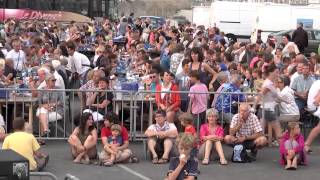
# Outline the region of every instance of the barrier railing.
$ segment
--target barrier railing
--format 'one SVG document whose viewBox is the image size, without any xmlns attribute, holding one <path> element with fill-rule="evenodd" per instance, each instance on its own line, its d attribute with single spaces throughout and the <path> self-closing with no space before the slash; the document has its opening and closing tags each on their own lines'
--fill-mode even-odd
<svg viewBox="0 0 320 180">
<path fill-rule="evenodd" d="M 100 129 L 103 124 L 103 113 L 99 113 L 95 107 L 97 103 L 100 103 L 104 100 L 110 101 L 108 106 L 102 108 L 102 112 L 113 111 L 117 113 L 120 117 L 121 123 L 129 129 L 130 140 L 138 140 L 144 137 L 144 133 L 148 126 L 151 125 L 154 119 L 153 114 L 158 109 L 155 98 L 155 93 L 179 93 L 182 98 L 182 103 L 180 112 L 186 111 L 185 107 L 188 105 L 188 96 L 189 92 L 184 91 L 168 92 L 163 91 L 159 92 L 141 91 L 135 92 L 131 91 L 99 90 L 69 90 L 54 89 L 38 90 L 32 91 L 28 89 L 0 89 L 6 94 L 0 100 L 1 109 L 4 115 L 7 130 L 12 129 L 11 126 L 12 119 L 17 116 L 27 117 L 29 124 L 27 128 L 41 139 L 67 139 L 78 122 L 83 112 L 89 111 L 93 113 L 93 117 L 96 122 L 97 129 Z M 223 93 L 222 99 L 223 103 L 225 99 L 233 96 L 231 106 L 223 109 L 235 110 L 240 105 L 239 101 L 241 96 L 247 97 L 243 100 L 248 101 L 258 94 L 255 93 Z M 208 107 L 211 107 L 211 103 L 215 96 L 222 93 L 209 92 L 207 96 L 212 98 L 208 101 Z M 95 93 L 103 93 L 90 102 L 84 102 Z M 221 113 L 220 119 L 223 124 L 227 118 L 225 113 Z M 43 136 L 45 128 L 48 128 L 44 125 L 46 123 L 51 132 Z M 197 129 L 199 129 L 199 116 L 197 116 Z M 39 114 L 46 114 L 44 117 Z M 195 94 L 204 94 L 196 92 Z M 43 119 L 49 120 L 44 121 Z"/>
<path fill-rule="evenodd" d="M 143 91 L 139 91 L 135 94 L 134 109 L 134 120 L 133 139 L 136 140 L 144 139 L 144 133 L 148 127 L 153 123 L 154 119 L 153 114 L 160 107 L 157 107 L 155 96 L 156 93 L 179 93 L 181 97 L 186 97 L 186 99 L 181 99 L 180 110 L 175 113 L 176 114 L 175 118 L 175 122 L 177 122 L 177 116 L 183 112 L 187 112 L 186 110 L 182 110 L 182 101 L 189 106 L 189 100 L 188 96 L 191 92 L 183 91 L 167 91 L 157 92 Z M 254 99 L 259 94 L 255 93 L 247 93 L 243 92 L 239 93 L 237 92 L 233 93 L 233 92 L 218 93 L 214 92 L 204 93 L 195 92 L 194 94 L 208 94 L 207 106 L 211 108 L 212 102 L 215 98 L 214 96 L 221 95 L 226 95 L 221 97 L 220 101 L 224 102 L 227 98 L 231 98 L 231 102 L 227 108 L 224 107 L 222 111 L 219 111 L 219 120 L 222 125 L 227 121 L 231 121 L 230 117 L 228 113 L 234 111 L 232 114 L 238 113 L 238 109 L 241 103 L 248 103 L 252 105 L 255 103 Z M 200 114 L 194 115 L 196 119 L 197 123 L 194 125 L 199 133 L 200 125 Z M 244 98 L 241 102 L 242 95 Z M 144 112 L 148 112 L 147 116 Z M 263 114 L 260 115 L 263 116 Z"/>
<path fill-rule="evenodd" d="M 53 174 L 49 172 L 30 172 L 30 178 L 31 180 L 35 180 L 35 177 L 41 179 L 48 179 L 48 178 L 52 180 L 58 180 L 58 178 Z"/>
</svg>

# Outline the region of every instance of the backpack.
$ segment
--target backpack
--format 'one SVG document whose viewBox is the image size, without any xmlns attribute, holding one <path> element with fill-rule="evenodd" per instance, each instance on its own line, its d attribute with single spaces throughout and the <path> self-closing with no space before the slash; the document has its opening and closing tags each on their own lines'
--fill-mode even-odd
<svg viewBox="0 0 320 180">
<path fill-rule="evenodd" d="M 232 162 L 241 163 L 246 163 L 251 162 L 251 160 L 247 153 L 245 146 L 242 144 L 238 144 L 234 146 L 231 160 Z"/>
</svg>

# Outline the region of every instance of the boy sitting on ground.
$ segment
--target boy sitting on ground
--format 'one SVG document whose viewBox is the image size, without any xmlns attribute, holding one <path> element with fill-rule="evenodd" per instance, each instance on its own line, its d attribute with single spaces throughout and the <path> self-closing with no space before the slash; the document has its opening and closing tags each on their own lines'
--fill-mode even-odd
<svg viewBox="0 0 320 180">
<path fill-rule="evenodd" d="M 114 163 L 115 159 L 116 159 L 121 155 L 121 151 L 117 148 L 115 147 L 119 147 L 123 144 L 123 140 L 121 134 L 121 126 L 117 124 L 113 124 L 111 127 L 111 133 L 112 133 L 108 138 L 107 137 L 108 141 L 106 146 L 104 146 L 104 151 L 101 153 L 105 153 L 104 159 L 103 157 L 102 159 L 103 165 L 108 166 L 112 166 Z"/>
<path fill-rule="evenodd" d="M 24 119 L 20 118 L 18 118 L 13 121 L 13 125 L 14 133 L 11 134 L 6 137 L 3 143 L 2 149 L 10 149 L 25 157 L 25 158 L 29 160 L 30 168 L 31 171 L 40 171 L 45 167 L 48 162 L 49 158 L 49 156 L 44 154 L 40 152 L 40 146 L 37 141 L 35 137 L 32 134 L 25 132 L 25 123 Z"/>
</svg>

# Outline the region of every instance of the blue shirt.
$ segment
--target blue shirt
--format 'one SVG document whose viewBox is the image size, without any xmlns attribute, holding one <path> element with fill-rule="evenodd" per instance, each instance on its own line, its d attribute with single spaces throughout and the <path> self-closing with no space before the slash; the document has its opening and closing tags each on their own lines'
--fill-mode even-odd
<svg viewBox="0 0 320 180">
<path fill-rule="evenodd" d="M 232 103 L 235 102 L 244 102 L 245 100 L 245 96 L 242 94 L 240 94 L 241 92 L 240 88 L 239 88 L 234 85 L 230 83 L 226 83 L 221 86 L 223 86 L 219 93 L 215 103 L 214 106 L 219 112 L 231 113 L 235 113 L 235 109 L 233 108 L 232 107 Z M 233 93 L 231 92 L 236 93 L 234 92 L 239 92 L 239 94 L 224 94 L 227 93 Z"/>
<path fill-rule="evenodd" d="M 119 144 L 121 146 L 123 144 L 123 140 L 121 135 L 118 135 L 114 140 L 112 136 L 109 136 L 108 139 L 108 143 L 111 144 Z"/>
<path fill-rule="evenodd" d="M 182 169 L 179 174 L 176 180 L 184 180 L 186 177 L 191 176 L 197 177 L 198 169 L 198 162 L 193 158 L 189 158 L 187 162 Z M 178 166 L 180 161 L 179 157 L 172 157 L 170 160 L 170 162 L 168 174 L 173 172 L 177 167 Z"/>
</svg>

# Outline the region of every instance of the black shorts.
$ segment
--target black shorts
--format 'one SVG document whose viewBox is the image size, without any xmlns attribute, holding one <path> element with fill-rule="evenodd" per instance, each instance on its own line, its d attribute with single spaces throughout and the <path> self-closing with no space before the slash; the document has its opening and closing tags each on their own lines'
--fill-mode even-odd
<svg viewBox="0 0 320 180">
<path fill-rule="evenodd" d="M 263 113 L 264 119 L 265 121 L 270 122 L 275 121 L 277 119 L 275 111 L 265 110 L 263 110 L 264 115 Z"/>
</svg>

